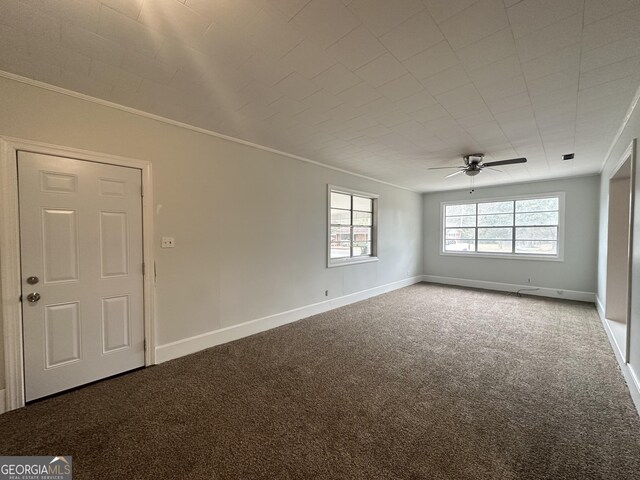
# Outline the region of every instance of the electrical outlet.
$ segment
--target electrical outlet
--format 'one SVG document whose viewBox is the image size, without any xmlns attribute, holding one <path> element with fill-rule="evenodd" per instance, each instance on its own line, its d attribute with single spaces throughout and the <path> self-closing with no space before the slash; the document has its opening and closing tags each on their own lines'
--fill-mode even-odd
<svg viewBox="0 0 640 480">
<path fill-rule="evenodd" d="M 161 246 L 161 248 L 174 248 L 175 246 L 175 241 L 174 237 L 162 237 Z"/>
</svg>

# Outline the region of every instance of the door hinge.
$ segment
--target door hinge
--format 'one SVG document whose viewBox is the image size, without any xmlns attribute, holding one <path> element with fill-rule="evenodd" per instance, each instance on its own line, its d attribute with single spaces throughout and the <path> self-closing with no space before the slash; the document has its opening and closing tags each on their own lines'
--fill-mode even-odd
<svg viewBox="0 0 640 480">
<path fill-rule="evenodd" d="M 142 273 L 144 277 L 145 275 L 145 264 L 143 261 L 142 266 Z"/>
<path fill-rule="evenodd" d="M 23 300 L 23 297 L 24 296 L 20 295 L 18 301 L 19 299 L 20 304 Z"/>
<path fill-rule="evenodd" d="M 144 197 L 144 189 L 143 185 L 141 185 L 141 189 L 140 194 L 141 192 L 141 197 Z"/>
</svg>

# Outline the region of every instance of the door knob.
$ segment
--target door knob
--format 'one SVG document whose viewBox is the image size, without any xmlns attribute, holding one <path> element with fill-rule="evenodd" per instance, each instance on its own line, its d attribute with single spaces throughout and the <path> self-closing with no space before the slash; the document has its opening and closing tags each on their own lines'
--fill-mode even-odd
<svg viewBox="0 0 640 480">
<path fill-rule="evenodd" d="M 39 278 L 35 276 L 31 276 L 27 278 L 26 282 L 31 285 L 34 285 L 38 283 L 39 282 Z"/>
<path fill-rule="evenodd" d="M 40 300 L 41 296 L 39 293 L 35 292 L 27 295 L 27 301 L 32 304 L 37 302 Z"/>
</svg>

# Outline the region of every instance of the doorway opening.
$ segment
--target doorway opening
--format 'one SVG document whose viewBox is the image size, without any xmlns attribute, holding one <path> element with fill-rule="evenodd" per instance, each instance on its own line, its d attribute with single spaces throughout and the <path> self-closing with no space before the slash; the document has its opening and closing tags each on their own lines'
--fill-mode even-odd
<svg viewBox="0 0 640 480">
<path fill-rule="evenodd" d="M 607 256 L 606 297 L 605 318 L 620 354 L 624 360 L 628 362 L 628 332 L 631 304 L 631 260 L 633 187 L 632 179 L 634 170 L 633 157 L 630 155 L 624 158 L 609 180 L 608 231 Z"/>
</svg>

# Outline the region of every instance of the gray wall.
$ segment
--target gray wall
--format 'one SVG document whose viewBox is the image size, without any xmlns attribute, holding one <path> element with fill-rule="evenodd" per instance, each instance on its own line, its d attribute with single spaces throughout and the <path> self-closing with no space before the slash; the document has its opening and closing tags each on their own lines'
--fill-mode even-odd
<svg viewBox="0 0 640 480">
<path fill-rule="evenodd" d="M 422 195 L 362 178 L 196 132 L 61 94 L 0 78 L 0 134 L 99 152 L 153 161 L 156 212 L 155 235 L 157 270 L 157 332 L 159 345 L 325 300 L 324 290 L 333 298 L 422 274 Z M 326 183 L 379 194 L 379 262 L 326 269 Z M 176 236 L 176 249 L 158 249 L 161 236 Z M 0 369 L 0 389 L 4 384 L 4 369 Z"/>
<path fill-rule="evenodd" d="M 596 292 L 596 263 L 598 244 L 598 222 L 599 176 L 576 178 L 479 188 L 471 195 L 465 190 L 423 194 L 424 234 L 424 274 L 437 276 L 524 285 L 530 277 L 532 286 L 589 292 Z M 566 192 L 565 215 L 565 239 L 564 262 L 530 260 L 457 257 L 440 255 L 440 202 L 502 197 L 560 191 Z"/>
<path fill-rule="evenodd" d="M 606 294 L 607 274 L 608 223 L 609 189 L 609 180 L 622 159 L 624 153 L 634 138 L 640 137 L 640 109 L 636 107 L 605 163 L 601 178 L 600 213 L 600 244 L 598 260 L 598 297 L 606 312 L 607 298 Z M 636 162 L 635 223 L 633 233 L 634 238 L 633 245 L 632 280 L 632 308 L 629 345 L 630 359 L 629 363 L 637 377 L 640 373 L 640 210 L 639 206 L 640 198 L 640 184 L 638 180 L 639 166 Z"/>
</svg>

